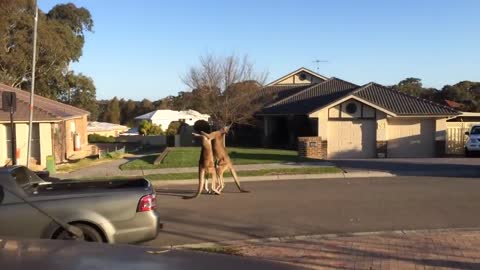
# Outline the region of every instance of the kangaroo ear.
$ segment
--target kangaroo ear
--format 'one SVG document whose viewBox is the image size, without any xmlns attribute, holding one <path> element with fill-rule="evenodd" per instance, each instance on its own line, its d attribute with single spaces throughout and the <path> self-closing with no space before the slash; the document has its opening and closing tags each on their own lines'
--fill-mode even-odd
<svg viewBox="0 0 480 270">
<path fill-rule="evenodd" d="M 195 137 L 201 137 L 203 136 L 197 133 L 193 133 L 191 134 Z"/>
</svg>

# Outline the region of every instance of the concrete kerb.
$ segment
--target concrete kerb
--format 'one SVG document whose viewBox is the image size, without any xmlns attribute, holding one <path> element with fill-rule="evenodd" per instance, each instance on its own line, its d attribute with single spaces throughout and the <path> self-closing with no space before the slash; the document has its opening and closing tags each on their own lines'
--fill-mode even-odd
<svg viewBox="0 0 480 270">
<path fill-rule="evenodd" d="M 207 242 L 192 244 L 188 244 L 160 247 L 163 249 L 194 249 L 224 246 L 238 247 L 247 245 L 294 241 L 315 240 L 342 237 L 356 237 L 376 235 L 386 235 L 390 234 L 401 235 L 424 234 L 441 233 L 468 232 L 476 232 L 480 231 L 480 227 L 468 227 L 466 228 L 434 229 L 412 230 L 377 231 L 369 232 L 359 232 L 331 234 L 322 234 L 304 235 L 263 238 L 253 238 L 241 240 L 235 240 L 216 242 Z"/>
<path fill-rule="evenodd" d="M 390 173 L 386 172 L 370 171 L 363 171 L 365 172 L 339 173 L 315 174 L 307 174 L 285 175 L 254 176 L 241 177 L 241 182 L 273 181 L 297 180 L 314 179 L 334 179 L 343 178 L 347 179 L 352 178 L 362 178 L 385 177 L 393 177 L 397 175 Z M 198 183 L 198 179 L 183 179 L 179 180 L 152 180 L 154 187 L 158 187 L 166 185 L 189 185 Z M 233 178 L 227 177 L 224 181 L 233 181 Z"/>
</svg>

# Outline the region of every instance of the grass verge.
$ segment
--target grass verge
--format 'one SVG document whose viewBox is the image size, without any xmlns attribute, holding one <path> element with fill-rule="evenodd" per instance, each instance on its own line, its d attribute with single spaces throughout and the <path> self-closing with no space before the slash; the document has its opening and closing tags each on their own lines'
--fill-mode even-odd
<svg viewBox="0 0 480 270">
<path fill-rule="evenodd" d="M 177 148 L 172 148 L 165 158 L 162 163 L 155 165 L 153 163 L 159 154 L 148 155 L 131 161 L 121 165 L 119 169 L 126 170 L 152 169 L 163 168 L 196 167 L 198 165 L 198 161 L 200 154 L 200 147 L 175 147 Z M 258 164 L 273 163 L 294 162 L 299 161 L 296 151 L 258 148 L 237 148 L 233 147 L 228 149 L 229 155 L 234 164 Z"/>
<path fill-rule="evenodd" d="M 240 177 L 255 176 L 285 175 L 306 174 L 321 174 L 338 173 L 342 172 L 339 168 L 335 167 L 304 167 L 300 168 L 289 168 L 273 169 L 269 169 L 246 171 L 241 171 L 237 172 Z M 152 181 L 180 180 L 187 179 L 194 179 L 198 178 L 198 173 L 193 172 L 191 173 L 177 173 L 161 174 L 157 174 L 147 175 L 146 178 Z M 224 177 L 231 177 L 231 173 L 225 173 Z"/>
</svg>

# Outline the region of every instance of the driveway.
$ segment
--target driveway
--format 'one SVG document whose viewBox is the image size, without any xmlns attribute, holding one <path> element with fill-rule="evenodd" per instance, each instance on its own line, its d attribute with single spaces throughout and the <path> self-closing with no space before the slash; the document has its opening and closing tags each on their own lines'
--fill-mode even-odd
<svg viewBox="0 0 480 270">
<path fill-rule="evenodd" d="M 347 172 L 364 171 L 382 171 L 401 176 L 433 176 L 456 177 L 480 177 L 480 158 L 419 158 L 401 159 L 390 158 L 386 159 L 356 159 L 332 160 L 330 161 Z"/>
<path fill-rule="evenodd" d="M 251 193 L 239 193 L 232 183 L 227 183 L 226 192 L 220 196 L 210 195 L 203 195 L 193 200 L 184 200 L 179 196 L 194 193 L 195 185 L 176 186 L 167 184 L 157 190 L 157 205 L 165 228 L 156 239 L 147 244 L 153 246 L 160 246 L 257 238 L 334 233 L 424 229 L 480 227 L 480 216 L 477 211 L 480 207 L 480 179 L 436 177 L 388 177 L 390 178 L 322 179 L 257 182 L 243 183 L 244 187 L 252 191 Z"/>
</svg>

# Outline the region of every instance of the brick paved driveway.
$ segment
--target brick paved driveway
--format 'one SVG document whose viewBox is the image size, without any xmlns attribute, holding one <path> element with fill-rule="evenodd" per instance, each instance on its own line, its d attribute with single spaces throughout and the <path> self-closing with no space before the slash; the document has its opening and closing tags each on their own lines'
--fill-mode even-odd
<svg viewBox="0 0 480 270">
<path fill-rule="evenodd" d="M 322 236 L 283 241 L 270 241 L 253 244 L 235 245 L 243 255 L 256 257 L 308 267 L 314 269 L 363 269 L 370 270 L 439 269 L 480 269 L 480 231 L 426 231 L 424 232 L 389 233 L 328 237 Z"/>
</svg>

